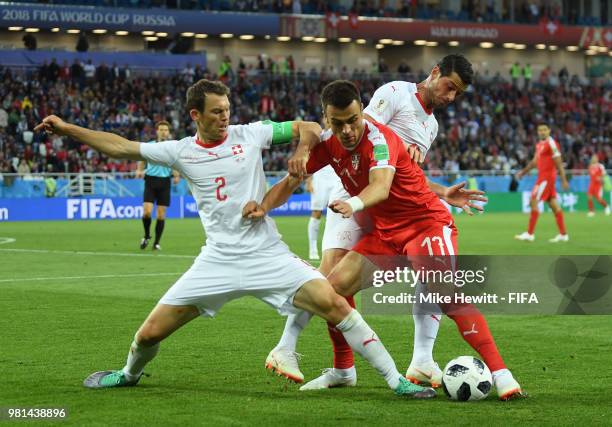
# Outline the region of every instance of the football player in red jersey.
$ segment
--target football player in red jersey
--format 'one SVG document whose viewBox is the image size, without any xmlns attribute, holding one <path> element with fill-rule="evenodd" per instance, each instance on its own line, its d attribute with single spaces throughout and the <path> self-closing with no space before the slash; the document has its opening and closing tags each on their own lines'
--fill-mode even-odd
<svg viewBox="0 0 612 427">
<path fill-rule="evenodd" d="M 563 166 L 559 143 L 550 136 L 551 129 L 545 122 L 537 125 L 537 132 L 539 140 L 536 144 L 535 155 L 525 168 L 517 173 L 517 178 L 520 179 L 536 166 L 538 170 L 538 175 L 536 183 L 532 190 L 530 203 L 531 207 L 531 213 L 527 231 L 514 236 L 518 240 L 532 242 L 536 239 L 534 233 L 539 214 L 538 203 L 543 200 L 548 203 L 554 214 L 559 231 L 558 235 L 548 241 L 553 243 L 570 241 L 565 226 L 563 212 L 556 198 L 557 194 L 555 184 L 558 170 L 563 190 L 568 190 L 569 186 Z"/>
<path fill-rule="evenodd" d="M 606 173 L 604 166 L 599 161 L 598 157 L 595 153 L 590 160 L 589 171 L 590 181 L 587 194 L 588 200 L 588 210 L 589 208 L 588 216 L 592 218 L 595 214 L 594 210 L 593 197 L 603 207 L 606 215 L 610 215 L 610 207 L 603 198 L 603 180 Z"/>
<path fill-rule="evenodd" d="M 441 268 L 430 264 L 448 261 L 444 256 L 457 256 L 457 231 L 449 211 L 429 188 L 424 173 L 410 157 L 401 140 L 391 129 L 381 124 L 365 120 L 358 90 L 352 82 L 336 80 L 325 87 L 321 96 L 326 119 L 329 129 L 321 134 L 321 142 L 313 148 L 306 166 L 306 173 L 313 173 L 330 163 L 351 197 L 347 201 L 335 200 L 329 206 L 347 218 L 363 210 L 373 226 L 329 274 L 329 280 L 341 296 L 352 296 L 363 287 L 362 277 L 368 277 L 378 268 L 375 259 L 395 257 L 407 257 L 415 270 Z M 499 397 L 504 400 L 522 395 L 521 387 L 504 364 L 485 320 L 481 313 L 471 304 L 440 304 L 445 313 L 454 320 L 463 339 L 478 352 L 492 371 Z M 253 215 L 260 215 L 285 202 L 297 185 L 295 179 L 285 178 L 268 192 L 260 206 L 253 210 Z M 461 192 L 459 204 L 472 206 L 472 201 L 480 199 Z"/>
</svg>

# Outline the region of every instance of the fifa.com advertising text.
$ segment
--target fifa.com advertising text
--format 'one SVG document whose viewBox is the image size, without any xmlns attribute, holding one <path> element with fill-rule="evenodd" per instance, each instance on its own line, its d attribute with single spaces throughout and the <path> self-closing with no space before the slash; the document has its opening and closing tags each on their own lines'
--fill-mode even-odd
<svg viewBox="0 0 612 427">
<path fill-rule="evenodd" d="M 371 314 L 450 314 L 476 308 L 485 313 L 498 314 L 535 315 L 539 314 L 602 315 L 612 314 L 612 256 L 467 256 L 407 257 L 370 256 L 361 278 L 362 290 L 361 303 L 363 312 Z"/>
</svg>

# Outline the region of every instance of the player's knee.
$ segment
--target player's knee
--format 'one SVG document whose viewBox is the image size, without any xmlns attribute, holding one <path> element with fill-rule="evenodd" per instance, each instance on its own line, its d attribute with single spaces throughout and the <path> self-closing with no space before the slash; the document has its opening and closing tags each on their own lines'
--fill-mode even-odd
<svg viewBox="0 0 612 427">
<path fill-rule="evenodd" d="M 342 272 L 335 270 L 329 277 L 328 279 L 336 293 L 344 297 L 348 296 L 352 296 L 354 293 L 352 287 L 352 283 L 350 283 L 350 277 Z"/>
<path fill-rule="evenodd" d="M 322 211 L 316 210 L 314 210 L 311 212 L 311 216 L 316 219 L 321 219 L 322 215 Z"/>
</svg>

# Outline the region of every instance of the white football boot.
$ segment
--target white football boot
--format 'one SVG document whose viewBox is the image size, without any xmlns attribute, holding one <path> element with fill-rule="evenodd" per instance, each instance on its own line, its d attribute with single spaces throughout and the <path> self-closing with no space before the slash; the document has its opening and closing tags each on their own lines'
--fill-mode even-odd
<svg viewBox="0 0 612 427">
<path fill-rule="evenodd" d="M 559 234 L 553 238 L 549 239 L 550 244 L 551 243 L 568 242 L 569 240 L 569 236 L 566 234 Z"/>
<path fill-rule="evenodd" d="M 322 375 L 300 387 L 300 391 L 318 390 L 337 387 L 352 387 L 356 386 L 357 380 L 356 372 L 354 367 L 340 370 L 332 368 L 327 368 L 322 371 Z"/>
<path fill-rule="evenodd" d="M 423 385 L 428 385 L 434 388 L 440 387 L 442 382 L 442 377 L 443 373 L 435 361 L 428 362 L 417 364 L 412 361 L 404 377 L 414 384 Z"/>
<path fill-rule="evenodd" d="M 298 353 L 284 348 L 274 348 L 269 354 L 264 365 L 266 369 L 297 383 L 304 383 L 304 376 L 299 367 L 298 360 L 300 356 Z"/>
<path fill-rule="evenodd" d="M 516 235 L 513 237 L 517 240 L 523 241 L 532 242 L 535 240 L 535 235 L 531 234 L 530 234 L 527 232 L 523 232 L 523 233 Z"/>
<path fill-rule="evenodd" d="M 595 216 L 595 212 L 593 211 L 589 211 L 587 215 L 588 218 L 593 217 Z"/>
<path fill-rule="evenodd" d="M 522 390 L 519 384 L 513 377 L 511 373 L 508 369 L 502 369 L 493 373 L 493 381 L 496 388 L 499 399 L 504 401 L 527 396 Z"/>
<path fill-rule="evenodd" d="M 609 205 L 604 209 L 604 212 L 607 217 L 608 216 L 611 214 L 611 209 Z"/>
</svg>

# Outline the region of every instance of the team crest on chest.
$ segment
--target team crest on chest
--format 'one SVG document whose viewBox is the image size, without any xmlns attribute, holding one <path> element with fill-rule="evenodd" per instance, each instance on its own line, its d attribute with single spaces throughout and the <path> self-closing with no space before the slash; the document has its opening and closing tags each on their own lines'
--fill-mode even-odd
<svg viewBox="0 0 612 427">
<path fill-rule="evenodd" d="M 357 171 L 359 166 L 360 160 L 360 154 L 358 153 L 356 153 L 351 156 L 353 170 Z"/>
<path fill-rule="evenodd" d="M 243 146 L 242 148 L 241 144 L 236 144 L 238 145 L 232 145 L 231 148 L 233 156 L 237 163 L 245 160 Z"/>
</svg>

